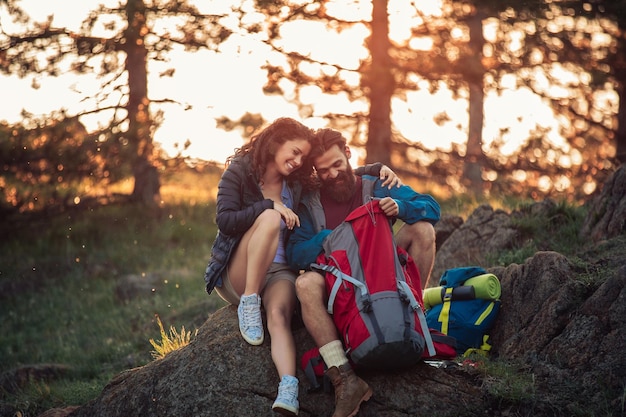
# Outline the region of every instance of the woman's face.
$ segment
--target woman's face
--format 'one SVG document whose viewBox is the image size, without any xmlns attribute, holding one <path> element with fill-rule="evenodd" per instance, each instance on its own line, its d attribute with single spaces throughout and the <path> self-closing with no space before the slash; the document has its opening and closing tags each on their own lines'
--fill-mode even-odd
<svg viewBox="0 0 626 417">
<path fill-rule="evenodd" d="M 278 171 L 282 176 L 287 176 L 302 166 L 304 160 L 308 155 L 311 149 L 311 144 L 305 139 L 293 139 L 285 142 L 278 148 L 274 160 Z"/>
</svg>

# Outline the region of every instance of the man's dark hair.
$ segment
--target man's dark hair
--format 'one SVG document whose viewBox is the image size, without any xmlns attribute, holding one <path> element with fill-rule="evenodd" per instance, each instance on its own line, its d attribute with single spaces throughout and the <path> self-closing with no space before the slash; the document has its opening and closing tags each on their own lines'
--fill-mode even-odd
<svg viewBox="0 0 626 417">
<path fill-rule="evenodd" d="M 312 161 L 323 154 L 333 146 L 338 146 L 341 151 L 345 152 L 347 141 L 339 131 L 328 128 L 324 128 L 316 131 L 315 135 L 315 139 L 312 143 L 312 148 L 310 152 L 309 157 Z"/>
</svg>

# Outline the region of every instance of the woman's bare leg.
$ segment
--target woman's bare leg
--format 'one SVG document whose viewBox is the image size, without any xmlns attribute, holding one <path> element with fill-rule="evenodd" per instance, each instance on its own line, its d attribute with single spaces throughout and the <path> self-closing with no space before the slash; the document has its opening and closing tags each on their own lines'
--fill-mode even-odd
<svg viewBox="0 0 626 417">
<path fill-rule="evenodd" d="M 272 282 L 264 291 L 263 294 L 263 303 L 267 318 L 267 325 L 271 340 L 271 355 L 279 376 L 289 375 L 296 376 L 296 352 L 295 343 L 291 327 L 291 323 L 296 304 L 295 286 L 291 281 L 283 279 Z"/>
<path fill-rule="evenodd" d="M 258 216 L 253 225 L 243 236 L 229 263 L 228 270 L 228 276 L 235 291 L 241 295 L 259 294 L 264 284 L 267 271 L 275 256 L 278 245 L 278 235 L 280 231 L 280 214 L 275 210 L 268 209 Z"/>
</svg>

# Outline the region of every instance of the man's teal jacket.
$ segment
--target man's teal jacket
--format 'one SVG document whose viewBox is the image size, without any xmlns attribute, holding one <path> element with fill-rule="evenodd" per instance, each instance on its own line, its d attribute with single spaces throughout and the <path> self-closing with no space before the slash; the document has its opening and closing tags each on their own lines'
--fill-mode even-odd
<svg viewBox="0 0 626 417">
<path fill-rule="evenodd" d="M 286 247 L 287 261 L 294 270 L 308 270 L 311 263 L 315 262 L 318 256 L 322 251 L 323 240 L 333 231 L 326 228 L 324 213 L 320 201 L 319 191 L 315 190 L 303 196 L 297 210 L 300 221 L 300 227 L 296 227 L 289 237 Z M 432 196 L 415 192 L 411 187 L 404 185 L 390 189 L 382 186 L 379 178 L 368 175 L 363 175 L 363 198 L 364 204 L 372 198 L 392 197 L 398 205 L 399 211 L 397 218 L 408 224 L 413 224 L 419 221 L 426 221 L 434 225 L 439 221 L 441 213 L 439 204 Z"/>
</svg>

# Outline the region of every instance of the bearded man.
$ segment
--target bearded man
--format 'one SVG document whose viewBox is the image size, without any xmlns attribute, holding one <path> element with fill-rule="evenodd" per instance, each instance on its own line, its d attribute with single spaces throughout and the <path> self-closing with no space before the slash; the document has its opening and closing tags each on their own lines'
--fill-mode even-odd
<svg viewBox="0 0 626 417">
<path fill-rule="evenodd" d="M 429 281 L 435 258 L 435 235 L 434 224 L 440 219 L 440 205 L 429 195 L 417 193 L 405 184 L 387 189 L 378 177 L 365 175 L 361 177 L 355 175 L 349 161 L 351 153 L 346 140 L 339 132 L 332 129 L 322 129 L 317 132 L 309 154 L 320 182 L 320 187 L 304 196 L 297 210 L 301 226 L 296 228 L 289 238 L 286 249 L 287 261 L 293 269 L 306 271 L 296 279 L 296 293 L 301 305 L 303 322 L 316 344 L 328 368 L 327 373 L 335 389 L 335 411 L 332 417 L 347 417 L 356 415 L 362 402 L 370 398 L 372 391 L 368 384 L 356 375 L 350 365 L 332 318 L 326 310 L 327 296 L 324 276 L 309 268 L 323 249 L 323 241 L 353 210 L 374 198 L 380 199 L 379 205 L 387 216 L 404 222 L 395 235 L 396 244 L 406 250 L 417 264 L 424 287 L 431 286 Z"/>
</svg>

